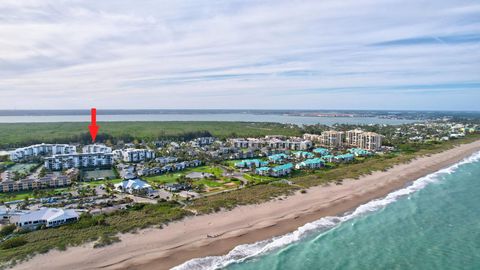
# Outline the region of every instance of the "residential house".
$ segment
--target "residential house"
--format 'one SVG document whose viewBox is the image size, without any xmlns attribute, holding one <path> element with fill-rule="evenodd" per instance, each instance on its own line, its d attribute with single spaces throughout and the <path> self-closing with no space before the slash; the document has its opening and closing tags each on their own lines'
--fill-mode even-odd
<svg viewBox="0 0 480 270">
<path fill-rule="evenodd" d="M 281 165 L 271 168 L 271 171 L 270 175 L 274 177 L 278 177 L 287 175 L 291 173 L 293 166 L 293 164 L 291 163 L 286 163 L 288 164 Z"/>
<path fill-rule="evenodd" d="M 282 153 L 279 154 L 275 154 L 270 156 L 268 156 L 269 161 L 272 162 L 276 164 L 280 163 L 289 158 L 288 157 L 286 154 Z"/>
<path fill-rule="evenodd" d="M 323 159 L 317 158 L 313 158 L 311 159 L 307 159 L 295 165 L 295 168 L 298 169 L 304 169 L 306 168 L 311 169 L 315 169 L 323 167 L 325 165 L 325 161 Z"/>
<path fill-rule="evenodd" d="M 136 193 L 140 193 L 144 192 L 148 194 L 152 192 L 153 190 L 151 186 L 146 182 L 138 178 L 136 179 L 125 180 L 121 182 L 114 185 L 115 189 L 121 192 L 133 194 Z"/>
<path fill-rule="evenodd" d="M 348 162 L 354 160 L 354 155 L 350 153 L 346 154 L 344 154 L 335 156 L 333 160 L 335 162 Z"/>
<path fill-rule="evenodd" d="M 324 156 L 329 154 L 329 150 L 325 148 L 315 148 L 312 152 L 321 156 Z"/>
<path fill-rule="evenodd" d="M 252 168 L 254 165 L 256 168 L 268 165 L 268 162 L 257 159 L 248 159 L 246 160 L 242 160 L 236 163 L 235 162 L 235 167 L 240 168 Z"/>
<path fill-rule="evenodd" d="M 309 158 L 313 158 L 314 156 L 314 154 L 309 152 L 303 151 L 295 151 L 294 153 L 293 151 L 293 156 L 294 154 L 295 158 L 300 159 Z"/>
</svg>

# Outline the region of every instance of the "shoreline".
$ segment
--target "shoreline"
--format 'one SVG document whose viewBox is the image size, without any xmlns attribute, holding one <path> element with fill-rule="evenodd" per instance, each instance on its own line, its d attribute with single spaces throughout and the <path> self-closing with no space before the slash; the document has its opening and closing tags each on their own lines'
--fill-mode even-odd
<svg viewBox="0 0 480 270">
<path fill-rule="evenodd" d="M 357 180 L 345 179 L 342 185 L 319 186 L 308 189 L 306 195 L 298 192 L 294 195 L 256 205 L 239 206 L 229 211 L 223 211 L 207 215 L 190 217 L 172 223 L 160 230 L 151 228 L 142 230 L 137 233 L 120 235 L 121 242 L 99 249 L 93 249 L 92 243 L 77 247 L 72 247 L 64 251 L 51 251 L 45 254 L 35 256 L 31 259 L 14 267 L 13 269 L 101 269 L 168 269 L 194 258 L 225 254 L 238 245 L 256 242 L 295 231 L 298 227 L 326 216 L 339 216 L 363 204 L 375 199 L 381 198 L 394 191 L 400 189 L 419 178 L 456 163 L 480 150 L 480 139 L 472 143 L 464 144 L 437 154 L 418 158 L 407 164 L 397 165 L 388 170 L 361 177 Z M 216 237 L 206 237 L 212 234 Z"/>
</svg>

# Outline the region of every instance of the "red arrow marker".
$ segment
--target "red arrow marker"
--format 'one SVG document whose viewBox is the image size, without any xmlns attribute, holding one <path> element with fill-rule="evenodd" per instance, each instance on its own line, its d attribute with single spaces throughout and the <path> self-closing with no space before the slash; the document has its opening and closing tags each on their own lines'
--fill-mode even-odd
<svg viewBox="0 0 480 270">
<path fill-rule="evenodd" d="M 95 141 L 97 134 L 98 131 L 100 127 L 96 123 L 96 108 L 92 108 L 91 111 L 91 125 L 89 125 L 90 135 L 91 133 L 92 142 L 96 142 Z"/>
</svg>

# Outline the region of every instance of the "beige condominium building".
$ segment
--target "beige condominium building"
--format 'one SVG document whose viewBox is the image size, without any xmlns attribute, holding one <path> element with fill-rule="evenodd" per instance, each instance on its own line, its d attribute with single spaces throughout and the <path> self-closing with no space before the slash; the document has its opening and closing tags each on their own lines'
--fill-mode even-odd
<svg viewBox="0 0 480 270">
<path fill-rule="evenodd" d="M 346 144 L 350 146 L 354 146 L 360 148 L 373 151 L 379 150 L 381 148 L 383 139 L 383 135 L 373 132 L 366 132 L 361 130 L 355 129 L 357 130 L 353 130 L 347 131 L 346 136 Z"/>
</svg>

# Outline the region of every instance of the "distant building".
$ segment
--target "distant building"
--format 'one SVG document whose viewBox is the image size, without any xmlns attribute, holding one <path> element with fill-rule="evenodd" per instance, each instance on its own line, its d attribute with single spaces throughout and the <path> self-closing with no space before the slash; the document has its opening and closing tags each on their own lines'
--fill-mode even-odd
<svg viewBox="0 0 480 270">
<path fill-rule="evenodd" d="M 236 163 L 235 162 L 235 167 L 240 168 L 250 168 L 254 166 L 258 168 L 259 167 L 265 166 L 268 165 L 268 162 L 259 160 L 260 159 L 245 159 L 247 160 L 242 160 Z"/>
<path fill-rule="evenodd" d="M 285 136 L 270 135 L 260 139 L 258 138 L 249 138 L 245 139 L 241 138 L 229 139 L 229 144 L 236 148 L 244 148 L 259 149 L 264 147 L 268 147 L 272 149 L 293 150 L 307 150 L 312 147 L 312 142 L 309 140 L 305 140 L 301 138 L 293 137 L 287 139 Z"/>
<path fill-rule="evenodd" d="M 130 149 L 119 150 L 115 150 L 114 153 L 115 158 L 121 160 L 125 162 L 134 162 L 132 163 L 150 160 L 155 158 L 155 153 L 153 150 L 145 149 L 138 149 L 128 148 Z"/>
<path fill-rule="evenodd" d="M 47 227 L 57 227 L 66 224 L 70 223 L 75 222 L 79 219 L 79 215 L 73 210 L 66 210 L 55 208 L 42 208 L 36 211 L 21 215 L 13 216 L 10 218 L 10 222 L 21 228 L 30 229 L 35 229 L 38 227 L 43 225 Z"/>
<path fill-rule="evenodd" d="M 327 131 L 321 132 L 323 133 L 319 135 L 315 134 L 304 134 L 303 138 L 308 139 L 319 144 L 323 146 L 332 148 L 341 147 L 343 146 L 343 144 L 345 133 L 341 131 L 329 130 L 331 131 Z"/>
<path fill-rule="evenodd" d="M 85 153 L 111 153 L 113 149 L 102 144 L 93 144 L 91 145 L 87 145 L 82 148 L 82 152 Z"/>
<path fill-rule="evenodd" d="M 312 151 L 312 152 L 321 156 L 324 156 L 329 154 L 329 153 L 328 149 L 324 148 L 317 148 Z"/>
<path fill-rule="evenodd" d="M 288 157 L 286 154 L 280 153 L 281 154 L 276 154 L 269 156 L 268 157 L 269 161 L 270 161 L 277 164 L 278 163 L 280 163 L 289 158 Z"/>
<path fill-rule="evenodd" d="M 294 157 L 298 159 L 309 158 L 313 158 L 314 156 L 314 154 L 309 152 L 303 151 L 296 151 L 292 153 L 294 154 L 292 155 L 296 156 Z"/>
<path fill-rule="evenodd" d="M 33 145 L 26 147 L 16 149 L 10 152 L 10 159 L 16 162 L 35 157 L 42 156 L 48 156 L 60 154 L 71 154 L 76 153 L 76 147 L 66 144 L 36 144 L 38 145 Z"/>
<path fill-rule="evenodd" d="M 216 139 L 215 137 L 199 137 L 201 138 L 197 138 L 191 141 L 190 144 L 194 147 L 199 147 L 212 144 L 213 143 L 217 140 Z"/>
</svg>

